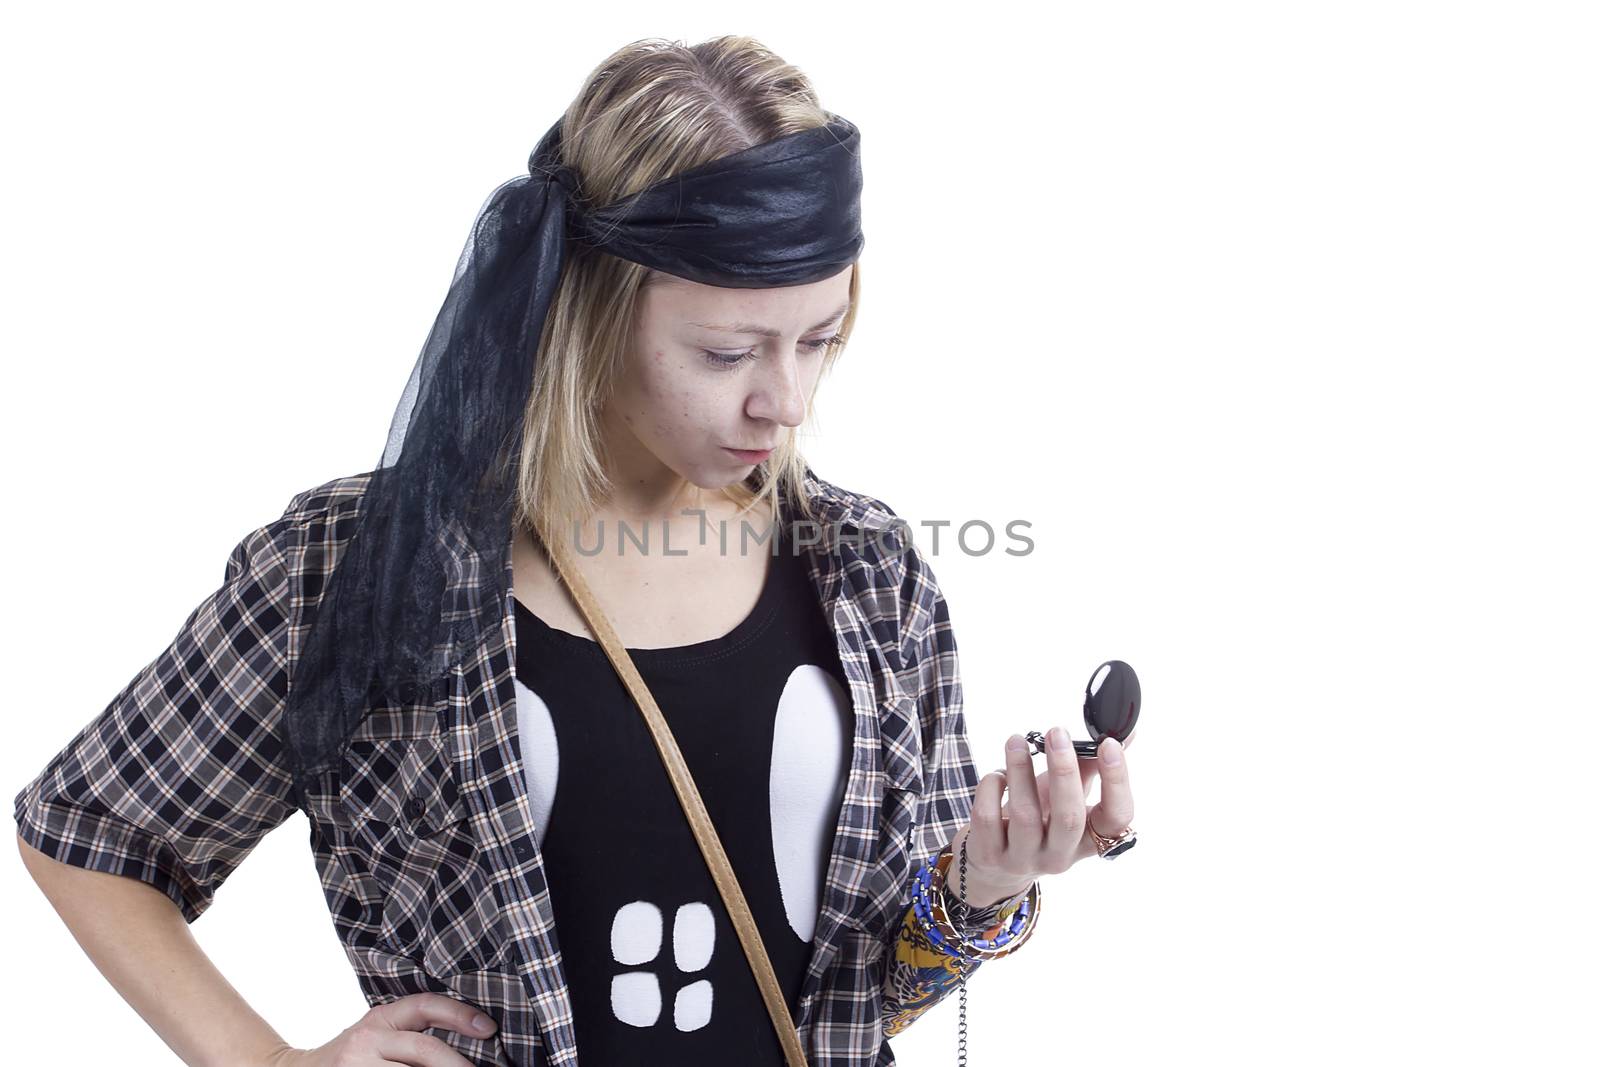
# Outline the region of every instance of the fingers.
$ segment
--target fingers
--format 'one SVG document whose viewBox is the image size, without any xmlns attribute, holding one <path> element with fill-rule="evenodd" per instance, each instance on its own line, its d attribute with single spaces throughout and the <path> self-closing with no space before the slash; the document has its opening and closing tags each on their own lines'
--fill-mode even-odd
<svg viewBox="0 0 1600 1067">
<path fill-rule="evenodd" d="M 1133 803 L 1126 761 L 1121 757 L 1136 735 L 1135 729 L 1123 743 L 1109 737 L 1102 739 L 1095 757 L 1078 759 L 1066 728 L 1056 727 L 1047 732 L 1047 770 L 1035 777 L 1031 751 L 1021 735 L 1014 735 L 1007 744 L 1005 772 L 992 772 L 980 780 L 972 812 L 972 835 L 966 846 L 970 855 L 992 870 L 1041 870 L 1061 873 L 1077 860 L 1098 853 L 1086 828 L 1092 814 L 1095 830 L 1107 836 L 1115 835 L 1132 823 Z M 1086 801 L 1097 776 L 1102 784 L 1100 802 L 1089 809 Z M 1012 746 L 1022 740 L 1021 749 Z"/>
<path fill-rule="evenodd" d="M 1099 757 L 1086 757 L 1080 759 L 1079 765 L 1082 778 L 1084 795 L 1088 796 L 1095 780 L 1099 774 Z M 1122 743 L 1124 750 L 1131 747 L 1137 732 L 1136 727 Z"/>
<path fill-rule="evenodd" d="M 1078 764 L 1084 797 L 1087 798 L 1099 773 L 1099 763 L 1098 758 L 1086 758 L 1078 757 Z"/>
<path fill-rule="evenodd" d="M 1034 776 L 1032 752 L 1023 735 L 1014 733 L 1006 744 L 1006 782 L 1008 797 L 1006 816 L 1006 845 L 1009 862 L 1015 866 L 1007 869 L 1030 870 L 1043 844 L 1044 829 L 1043 812 Z"/>
<path fill-rule="evenodd" d="M 1114 836 L 1131 825 L 1134 814 L 1134 803 L 1129 773 L 1123 747 L 1110 737 L 1102 741 L 1099 751 L 1100 773 L 1102 785 L 1100 802 L 1094 806 L 1092 814 L 1094 829 L 1103 836 Z"/>
<path fill-rule="evenodd" d="M 1071 866 L 1083 834 L 1087 781 L 1066 730 L 1060 726 L 1049 730 L 1046 756 L 1048 765 L 1050 817 L 1044 836 L 1039 862 L 1039 868 L 1058 874 Z"/>
<path fill-rule="evenodd" d="M 971 831 L 965 842 L 969 862 L 976 862 L 991 870 L 1000 870 L 1007 846 L 1006 830 L 1002 817 L 1001 804 L 1006 778 L 1005 772 L 994 771 L 980 779 L 974 797 L 970 819 Z"/>
<path fill-rule="evenodd" d="M 441 994 L 419 992 L 373 1008 L 375 1014 L 394 1029 L 404 1031 L 419 1031 L 432 1027 L 440 1027 L 480 1039 L 486 1038 L 494 1033 L 496 1026 L 491 1018 L 469 1004 Z"/>
<path fill-rule="evenodd" d="M 410 1067 L 473 1067 L 473 1063 L 439 1039 L 425 1034 L 406 1030 L 397 1030 L 380 1035 L 376 1050 L 386 1063 L 390 1061 Z"/>
</svg>

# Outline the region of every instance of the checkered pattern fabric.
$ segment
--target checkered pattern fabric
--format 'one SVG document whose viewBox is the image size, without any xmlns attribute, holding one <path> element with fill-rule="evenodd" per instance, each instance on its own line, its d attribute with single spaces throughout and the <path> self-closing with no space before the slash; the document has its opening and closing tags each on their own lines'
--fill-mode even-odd
<svg viewBox="0 0 1600 1067">
<path fill-rule="evenodd" d="M 466 1000 L 498 1020 L 498 1033 L 485 1042 L 440 1029 L 429 1030 L 476 1064 L 575 1067 L 579 1062 L 558 937 L 515 736 L 515 630 L 509 591 L 504 623 L 443 678 L 423 704 L 373 706 L 336 762 L 303 797 L 315 862 L 334 924 L 369 1004 L 428 990 Z M 191 923 L 209 907 L 219 887 L 262 837 L 298 810 L 281 736 L 281 716 L 296 654 L 321 591 L 351 534 L 368 473 L 339 478 L 295 496 L 281 517 L 248 534 L 229 555 L 222 585 L 191 613 L 169 644 L 15 796 L 14 813 L 22 839 L 58 861 L 141 880 L 165 892 Z M 966 734 L 957 652 L 947 605 L 908 529 L 883 502 L 824 482 L 808 470 L 804 488 L 823 521 L 808 555 L 812 583 L 835 630 L 855 709 L 854 749 L 801 1003 L 801 1039 L 813 1067 L 887 1067 L 896 1061 L 885 1037 L 897 1034 L 983 964 L 938 955 L 909 918 L 912 876 L 967 822 L 977 781 Z M 1010 917 L 1021 897 L 972 914 L 966 925 L 973 934 Z"/>
</svg>

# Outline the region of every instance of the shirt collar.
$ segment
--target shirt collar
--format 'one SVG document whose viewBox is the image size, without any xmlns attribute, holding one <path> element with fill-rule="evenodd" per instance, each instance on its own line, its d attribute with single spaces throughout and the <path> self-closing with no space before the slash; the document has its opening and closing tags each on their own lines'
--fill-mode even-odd
<svg viewBox="0 0 1600 1067">
<path fill-rule="evenodd" d="M 864 531 L 875 531 L 888 529 L 896 525 L 899 520 L 880 501 L 862 494 L 853 493 L 816 476 L 808 464 L 803 476 L 803 490 L 817 512 L 827 522 L 849 525 Z"/>
</svg>

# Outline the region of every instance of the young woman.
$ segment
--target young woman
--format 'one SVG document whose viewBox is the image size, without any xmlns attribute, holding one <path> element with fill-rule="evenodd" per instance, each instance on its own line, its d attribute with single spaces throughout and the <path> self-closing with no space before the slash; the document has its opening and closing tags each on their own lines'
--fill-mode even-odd
<svg viewBox="0 0 1600 1067">
<path fill-rule="evenodd" d="M 16 797 L 15 814 L 28 867 L 111 982 L 188 1063 L 331 1064 L 785 1063 L 784 1043 L 638 707 L 577 606 L 549 548 L 559 536 L 669 723 L 731 864 L 810 1065 L 893 1064 L 885 1041 L 1033 930 L 1040 878 L 1128 841 L 1133 802 L 1117 742 L 1081 762 L 1058 726 L 1038 778 L 1020 734 L 1005 753 L 1006 773 L 976 778 L 947 603 L 905 526 L 883 502 L 817 478 L 796 445 L 820 381 L 845 347 L 859 306 L 860 174 L 855 126 L 823 110 L 804 75 L 747 37 L 694 45 L 638 41 L 603 61 L 530 159 L 529 174 L 498 188 L 479 216 L 449 296 L 403 396 L 378 468 L 311 488 L 233 550 L 222 587 L 195 610 L 174 641 Z M 183 932 L 256 843 L 297 810 L 305 811 L 330 911 L 372 1010 L 323 1047 L 294 1050 L 243 1003 Z M 1104 797 L 1084 810 L 1096 772 Z"/>
</svg>

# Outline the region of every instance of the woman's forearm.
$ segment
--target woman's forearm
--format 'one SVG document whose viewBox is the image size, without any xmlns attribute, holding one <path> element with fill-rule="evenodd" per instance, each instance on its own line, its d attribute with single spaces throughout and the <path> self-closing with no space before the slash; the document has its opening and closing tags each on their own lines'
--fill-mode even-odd
<svg viewBox="0 0 1600 1067">
<path fill-rule="evenodd" d="M 288 1045 L 243 999 L 200 948 L 177 906 L 162 891 L 137 879 L 77 867 L 50 858 L 25 842 L 18 834 L 18 845 L 27 869 L 87 955 L 118 993 L 189 1067 L 268 1065 Z"/>
</svg>

